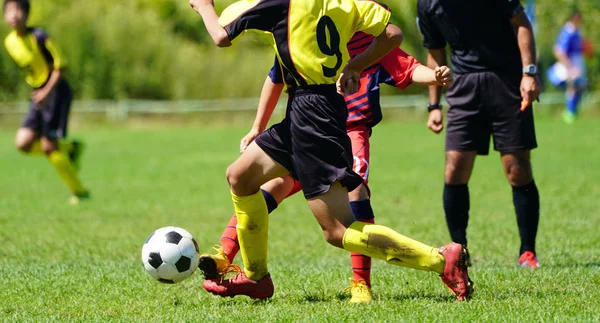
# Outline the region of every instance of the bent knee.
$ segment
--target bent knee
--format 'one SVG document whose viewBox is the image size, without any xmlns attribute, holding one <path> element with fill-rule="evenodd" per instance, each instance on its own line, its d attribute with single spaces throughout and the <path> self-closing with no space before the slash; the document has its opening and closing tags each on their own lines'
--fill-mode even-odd
<svg viewBox="0 0 600 323">
<path fill-rule="evenodd" d="M 324 237 L 327 242 L 332 245 L 341 248 L 343 248 L 343 242 L 344 234 L 345 230 L 334 229 L 332 230 L 323 230 Z"/>
<path fill-rule="evenodd" d="M 260 189 L 260 187 L 255 187 L 250 180 L 249 176 L 243 172 L 237 169 L 232 165 L 227 168 L 226 174 L 226 178 L 232 192 L 234 192 L 236 195 L 243 196 L 251 195 Z"/>
<path fill-rule="evenodd" d="M 15 141 L 15 147 L 20 151 L 24 153 L 28 153 L 31 151 L 33 144 L 32 142 L 22 141 L 17 141 L 19 140 Z"/>
</svg>

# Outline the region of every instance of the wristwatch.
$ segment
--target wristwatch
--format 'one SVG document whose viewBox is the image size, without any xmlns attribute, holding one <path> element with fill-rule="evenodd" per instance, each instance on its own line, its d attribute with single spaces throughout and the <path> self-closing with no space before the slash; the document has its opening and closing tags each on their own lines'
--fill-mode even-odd
<svg viewBox="0 0 600 323">
<path fill-rule="evenodd" d="M 522 69 L 523 74 L 530 76 L 533 76 L 537 75 L 538 71 L 537 65 L 531 64 L 526 66 Z"/>
<path fill-rule="evenodd" d="M 428 104 L 427 109 L 430 112 L 434 110 L 440 109 L 440 110 L 442 109 L 442 105 L 438 103 L 439 104 Z"/>
</svg>

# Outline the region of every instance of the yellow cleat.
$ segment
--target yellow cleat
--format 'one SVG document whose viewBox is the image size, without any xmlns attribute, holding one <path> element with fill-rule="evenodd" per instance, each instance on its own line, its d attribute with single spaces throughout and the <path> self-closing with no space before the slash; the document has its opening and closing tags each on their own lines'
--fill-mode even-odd
<svg viewBox="0 0 600 323">
<path fill-rule="evenodd" d="M 227 256 L 221 247 L 217 245 L 213 247 L 217 252 L 216 254 L 204 254 L 200 256 L 198 267 L 206 279 L 212 279 L 223 278 L 227 273 L 231 271 L 230 267 L 234 266 L 230 262 Z"/>
<path fill-rule="evenodd" d="M 351 286 L 345 289 L 345 291 L 350 291 L 352 296 L 349 303 L 354 304 L 368 303 L 372 301 L 372 295 L 370 287 L 363 281 L 359 281 L 351 278 Z"/>
</svg>

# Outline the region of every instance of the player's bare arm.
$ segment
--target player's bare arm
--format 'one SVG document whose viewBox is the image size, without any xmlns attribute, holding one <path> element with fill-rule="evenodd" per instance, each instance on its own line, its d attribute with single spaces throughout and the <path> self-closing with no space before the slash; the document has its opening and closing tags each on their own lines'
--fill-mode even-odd
<svg viewBox="0 0 600 323">
<path fill-rule="evenodd" d="M 447 86 L 451 84 L 453 80 L 452 72 L 450 68 L 446 66 L 439 66 L 434 69 L 430 68 L 426 66 L 420 65 L 414 71 L 412 75 L 412 82 L 417 84 L 424 85 L 428 85 Z"/>
<path fill-rule="evenodd" d="M 432 49 L 428 50 L 427 65 L 430 69 L 438 70 L 442 66 L 447 65 L 446 51 L 443 47 L 438 49 Z M 430 109 L 429 116 L 427 123 L 427 127 L 432 131 L 438 135 L 443 129 L 443 115 L 440 108 L 433 108 L 435 109 Z M 442 90 L 440 85 L 429 85 L 429 101 L 430 107 L 439 107 L 441 98 Z"/>
<path fill-rule="evenodd" d="M 537 64 L 536 57 L 536 49 L 532 26 L 529 20 L 523 11 L 521 11 L 512 18 L 511 22 L 517 32 L 518 43 L 521 55 L 523 67 Z M 525 107 L 538 98 L 540 91 L 537 77 L 524 74 L 521 83 L 521 94 Z"/>
<path fill-rule="evenodd" d="M 385 30 L 378 36 L 375 39 L 367 50 L 351 59 L 344 68 L 339 78 L 338 77 L 337 88 L 339 93 L 348 94 L 355 93 L 358 89 L 360 85 L 359 82 L 360 73 L 369 66 L 373 64 L 382 58 L 394 48 L 399 47 L 403 40 L 403 34 L 399 27 L 392 24 L 388 24 Z"/>
<path fill-rule="evenodd" d="M 34 103 L 35 103 L 39 106 L 41 106 L 43 102 L 47 99 L 50 94 L 55 87 L 62 78 L 64 74 L 64 69 L 54 69 L 49 78 L 45 86 L 41 88 L 37 89 L 32 92 L 31 97 Z"/>
<path fill-rule="evenodd" d="M 231 46 L 231 42 L 227 33 L 225 29 L 219 24 L 218 19 L 219 17 L 215 11 L 214 4 L 212 0 L 190 0 L 190 5 L 202 18 L 206 28 L 214 42 L 218 47 L 227 47 Z"/>
<path fill-rule="evenodd" d="M 258 135 L 264 131 L 276 106 L 283 89 L 285 85 L 282 83 L 274 83 L 268 75 L 262 89 L 256 116 L 252 127 L 249 133 L 243 137 L 240 143 L 240 154 L 254 141 Z"/>
</svg>

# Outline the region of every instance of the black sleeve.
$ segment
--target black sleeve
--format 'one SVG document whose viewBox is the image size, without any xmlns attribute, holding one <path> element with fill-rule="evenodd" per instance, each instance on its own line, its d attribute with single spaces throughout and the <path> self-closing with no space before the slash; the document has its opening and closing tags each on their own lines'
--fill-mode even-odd
<svg viewBox="0 0 600 323">
<path fill-rule="evenodd" d="M 420 31 L 423 36 L 423 46 L 428 49 L 435 49 L 444 48 L 446 44 L 446 41 L 442 34 L 436 25 L 432 22 L 432 15 L 429 9 L 428 1 L 423 0 L 419 0 L 417 10 L 418 15 L 417 20 L 417 25 Z"/>
<path fill-rule="evenodd" d="M 289 0 L 257 0 L 252 2 L 248 1 L 240 1 L 233 4 L 224 10 L 219 20 L 222 25 L 228 34 L 230 40 L 233 40 L 247 30 L 257 30 L 261 31 L 272 32 L 277 25 L 287 19 L 287 15 L 289 4 Z"/>
<path fill-rule="evenodd" d="M 511 19 L 521 12 L 525 11 L 524 10 L 523 6 L 521 4 L 520 0 L 494 0 L 501 11 L 501 14 L 507 18 L 505 19 Z"/>
</svg>

